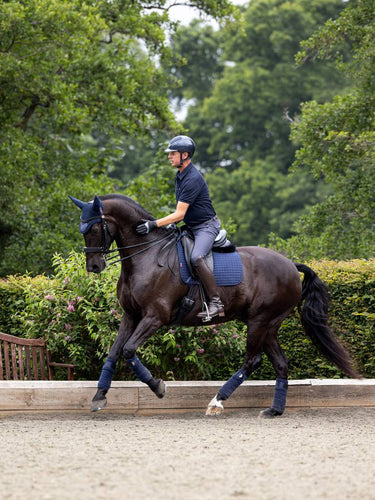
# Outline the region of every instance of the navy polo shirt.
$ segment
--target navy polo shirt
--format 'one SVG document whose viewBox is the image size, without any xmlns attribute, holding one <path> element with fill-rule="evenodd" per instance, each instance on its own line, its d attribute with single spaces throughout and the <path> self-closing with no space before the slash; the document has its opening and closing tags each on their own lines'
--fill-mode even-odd
<svg viewBox="0 0 375 500">
<path fill-rule="evenodd" d="M 203 176 L 191 162 L 183 171 L 182 173 L 177 172 L 175 179 L 175 188 L 176 200 L 177 202 L 181 201 L 189 204 L 184 220 L 187 225 L 194 226 L 214 218 L 216 214 L 211 201 L 207 184 Z"/>
</svg>

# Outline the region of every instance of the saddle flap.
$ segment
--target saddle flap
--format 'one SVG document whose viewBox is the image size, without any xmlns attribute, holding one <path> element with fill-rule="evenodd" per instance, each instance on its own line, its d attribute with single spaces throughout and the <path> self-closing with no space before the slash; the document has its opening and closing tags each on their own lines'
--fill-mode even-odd
<svg viewBox="0 0 375 500">
<path fill-rule="evenodd" d="M 191 275 L 194 275 L 194 271 L 191 262 L 191 255 L 194 245 L 194 240 L 192 236 L 187 232 L 183 232 L 180 240 L 182 245 L 185 256 L 186 263 L 189 269 Z M 213 270 L 213 260 L 212 253 L 211 250 L 205 258 L 206 262 L 212 272 Z"/>
<path fill-rule="evenodd" d="M 216 282 L 218 286 L 233 286 L 239 284 L 243 278 L 243 268 L 241 259 L 237 251 L 227 252 L 219 252 L 215 251 L 211 253 L 213 260 L 213 265 Z M 179 260 L 180 275 L 183 282 L 188 285 L 200 284 L 199 282 L 190 271 L 191 267 L 186 258 L 182 241 L 177 241 L 177 248 Z"/>
</svg>

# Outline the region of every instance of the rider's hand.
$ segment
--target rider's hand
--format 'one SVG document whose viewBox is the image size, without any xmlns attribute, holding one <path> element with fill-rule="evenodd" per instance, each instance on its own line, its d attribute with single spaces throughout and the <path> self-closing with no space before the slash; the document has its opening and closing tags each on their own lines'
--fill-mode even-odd
<svg viewBox="0 0 375 500">
<path fill-rule="evenodd" d="M 136 230 L 136 232 L 143 235 L 147 234 L 151 231 L 157 228 L 157 222 L 153 220 L 154 221 L 149 220 L 145 221 L 141 224 L 137 225 Z"/>
</svg>

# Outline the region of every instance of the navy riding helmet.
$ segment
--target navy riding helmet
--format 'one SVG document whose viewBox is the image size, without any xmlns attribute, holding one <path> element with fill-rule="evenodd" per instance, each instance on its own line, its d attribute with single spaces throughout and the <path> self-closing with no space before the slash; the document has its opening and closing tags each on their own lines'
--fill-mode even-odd
<svg viewBox="0 0 375 500">
<path fill-rule="evenodd" d="M 194 141 L 189 136 L 180 135 L 173 138 L 170 142 L 165 152 L 169 153 L 170 152 L 177 151 L 181 153 L 187 152 L 190 158 L 192 158 L 194 154 L 195 150 L 195 145 Z"/>
</svg>

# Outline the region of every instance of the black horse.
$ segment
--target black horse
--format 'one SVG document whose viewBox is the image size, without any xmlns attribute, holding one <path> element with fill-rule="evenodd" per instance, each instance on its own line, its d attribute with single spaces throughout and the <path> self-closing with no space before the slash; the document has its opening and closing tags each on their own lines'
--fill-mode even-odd
<svg viewBox="0 0 375 500">
<path fill-rule="evenodd" d="M 189 288 L 180 278 L 174 230 L 159 228 L 151 234 L 140 236 L 134 229 L 142 219 L 154 219 L 141 206 L 126 196 L 113 194 L 99 197 L 88 203 L 70 198 L 82 210 L 80 228 L 85 240 L 86 268 L 88 272 L 99 273 L 105 269 L 107 255 L 118 250 L 121 263 L 121 272 L 117 287 L 117 297 L 124 311 L 117 337 L 104 364 L 92 405 L 93 412 L 106 406 L 106 394 L 110 387 L 116 363 L 122 353 L 127 364 L 141 381 L 147 384 L 158 397 L 164 397 L 165 385 L 161 379 L 155 379 L 136 356 L 137 349 L 163 325 L 170 325 L 178 315 L 181 300 L 187 295 Z M 258 247 L 238 247 L 237 251 L 243 264 L 243 278 L 239 285 L 220 287 L 220 297 L 225 306 L 225 317 L 210 321 L 216 323 L 239 319 L 247 325 L 247 347 L 243 365 L 223 386 L 208 405 L 207 414 L 217 414 L 223 411 L 223 402 L 260 365 L 262 352 L 268 356 L 276 372 L 276 379 L 274 399 L 271 407 L 261 412 L 261 417 L 273 417 L 282 414 L 285 408 L 288 383 L 288 361 L 278 342 L 278 331 L 283 321 L 296 306 L 301 307 L 301 320 L 305 331 L 327 359 L 336 365 L 345 374 L 354 378 L 359 377 L 347 352 L 330 329 L 327 322 L 328 297 L 326 288 L 313 270 L 303 264 L 295 264 L 283 256 L 269 249 Z M 201 309 L 201 301 L 197 300 L 192 310 L 182 319 L 181 324 L 188 326 L 202 324 L 196 315 Z M 113 240 L 117 245 L 116 250 L 109 250 Z M 299 272 L 304 274 L 302 286 Z"/>
</svg>

